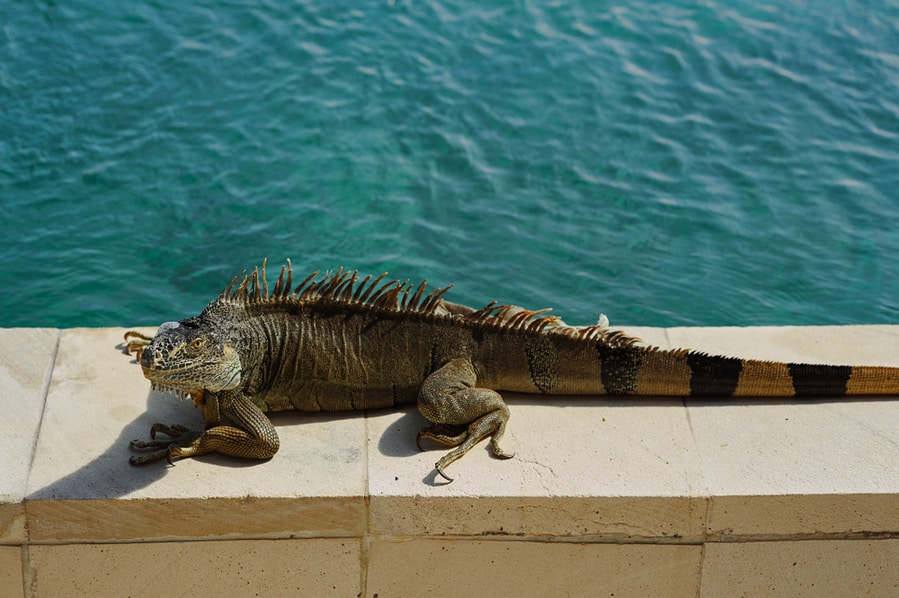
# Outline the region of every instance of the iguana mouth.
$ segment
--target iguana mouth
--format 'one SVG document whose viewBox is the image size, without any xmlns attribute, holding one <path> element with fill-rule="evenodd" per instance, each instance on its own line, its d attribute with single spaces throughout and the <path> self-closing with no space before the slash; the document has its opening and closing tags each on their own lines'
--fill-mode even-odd
<svg viewBox="0 0 899 598">
<path fill-rule="evenodd" d="M 217 349 L 211 350 L 205 355 L 192 355 L 188 349 L 188 339 L 178 334 L 178 329 L 181 325 L 177 323 L 167 323 L 160 327 L 161 332 L 142 350 L 140 361 L 143 375 L 159 388 L 170 388 L 177 392 L 188 392 L 202 390 L 216 392 L 235 389 L 241 382 L 241 366 L 240 357 L 229 342 L 225 342 Z M 174 342 L 164 342 L 154 346 L 159 338 L 174 329 L 179 339 Z M 196 338 L 189 342 L 199 342 L 202 348 L 203 338 Z"/>
<path fill-rule="evenodd" d="M 191 398 L 189 391 L 157 383 L 151 383 L 151 390 L 158 393 L 173 395 L 182 400 Z"/>
<path fill-rule="evenodd" d="M 142 368 L 145 378 L 151 381 L 153 388 L 159 390 L 171 391 L 177 393 L 185 393 L 196 390 L 209 390 L 213 392 L 232 390 L 240 384 L 241 378 L 240 362 L 235 365 L 230 363 L 212 375 L 204 374 L 193 368 L 185 367 L 161 368 Z"/>
</svg>

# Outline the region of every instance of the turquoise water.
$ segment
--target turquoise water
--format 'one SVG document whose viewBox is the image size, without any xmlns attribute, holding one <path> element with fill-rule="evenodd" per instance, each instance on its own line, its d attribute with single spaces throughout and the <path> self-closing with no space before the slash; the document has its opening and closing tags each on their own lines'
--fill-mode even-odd
<svg viewBox="0 0 899 598">
<path fill-rule="evenodd" d="M 899 3 L 862 1 L 578 2 L 381 1 L 277 2 L 70 1 L 5 3 L 0 13 L 0 326 L 146 326 L 196 313 L 234 275 L 267 257 L 276 264 L 290 256 L 299 272 L 343 266 L 442 285 L 456 283 L 450 297 L 463 303 L 510 302 L 534 308 L 551 306 L 571 323 L 593 323 L 601 310 L 616 324 L 671 325 L 899 323 Z"/>
</svg>

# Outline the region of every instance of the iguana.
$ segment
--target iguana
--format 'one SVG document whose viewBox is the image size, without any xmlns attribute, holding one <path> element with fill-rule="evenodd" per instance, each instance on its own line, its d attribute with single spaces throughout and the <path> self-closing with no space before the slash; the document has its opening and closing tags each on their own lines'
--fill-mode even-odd
<svg viewBox="0 0 899 598">
<path fill-rule="evenodd" d="M 498 445 L 511 414 L 499 391 L 561 395 L 637 395 L 721 397 L 790 397 L 899 394 L 899 368 L 793 364 L 713 356 L 684 349 L 666 350 L 638 345 L 639 340 L 603 325 L 572 327 L 543 311 L 530 311 L 493 302 L 477 310 L 442 299 L 449 286 L 426 293 L 426 281 L 416 287 L 407 281 L 384 281 L 386 274 L 359 280 L 357 273 L 341 269 L 316 281 L 317 271 L 293 288 L 290 260 L 270 291 L 264 266 L 234 278 L 198 316 L 162 324 L 153 338 L 134 332 L 126 333 L 127 350 L 135 352 L 144 374 L 155 388 L 188 394 L 203 409 L 206 431 L 193 431 L 182 425 L 153 424 L 150 441 L 132 441 L 132 449 L 152 451 L 130 459 L 135 465 L 217 452 L 238 457 L 268 459 L 279 450 L 278 434 L 264 412 L 286 410 L 319 411 L 363 410 L 415 403 L 431 425 L 418 433 L 417 444 L 428 438 L 453 449 L 435 463 L 437 473 L 448 480 L 446 468 L 487 437 L 493 454 L 501 459 L 513 457 Z M 158 432 L 172 438 L 156 440 Z"/>
</svg>

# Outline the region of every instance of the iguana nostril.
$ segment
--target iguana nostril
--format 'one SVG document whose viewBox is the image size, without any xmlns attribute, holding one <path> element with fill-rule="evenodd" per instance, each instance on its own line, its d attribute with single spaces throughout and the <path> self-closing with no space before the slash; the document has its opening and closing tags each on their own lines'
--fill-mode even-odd
<svg viewBox="0 0 899 598">
<path fill-rule="evenodd" d="M 142 352 L 140 363 L 142 367 L 148 369 L 155 369 L 157 365 L 162 358 L 162 354 L 160 350 L 157 349 L 151 352 L 146 350 Z"/>
</svg>

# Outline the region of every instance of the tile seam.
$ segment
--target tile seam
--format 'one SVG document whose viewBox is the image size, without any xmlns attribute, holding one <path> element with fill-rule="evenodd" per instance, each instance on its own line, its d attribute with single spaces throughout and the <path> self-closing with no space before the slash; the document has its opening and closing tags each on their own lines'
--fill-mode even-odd
<svg viewBox="0 0 899 598">
<path fill-rule="evenodd" d="M 30 482 L 38 445 L 46 414 L 48 396 L 55 370 L 56 370 L 59 351 L 63 330 L 56 328 L 56 337 L 50 361 L 50 366 L 47 371 L 42 387 L 41 413 L 38 423 L 30 451 L 26 478 L 25 481 L 25 491 L 23 501 L 27 508 L 28 497 L 27 496 L 27 490 L 30 486 Z M 26 543 L 29 539 L 29 532 L 27 528 L 27 512 L 26 514 Z"/>
</svg>

